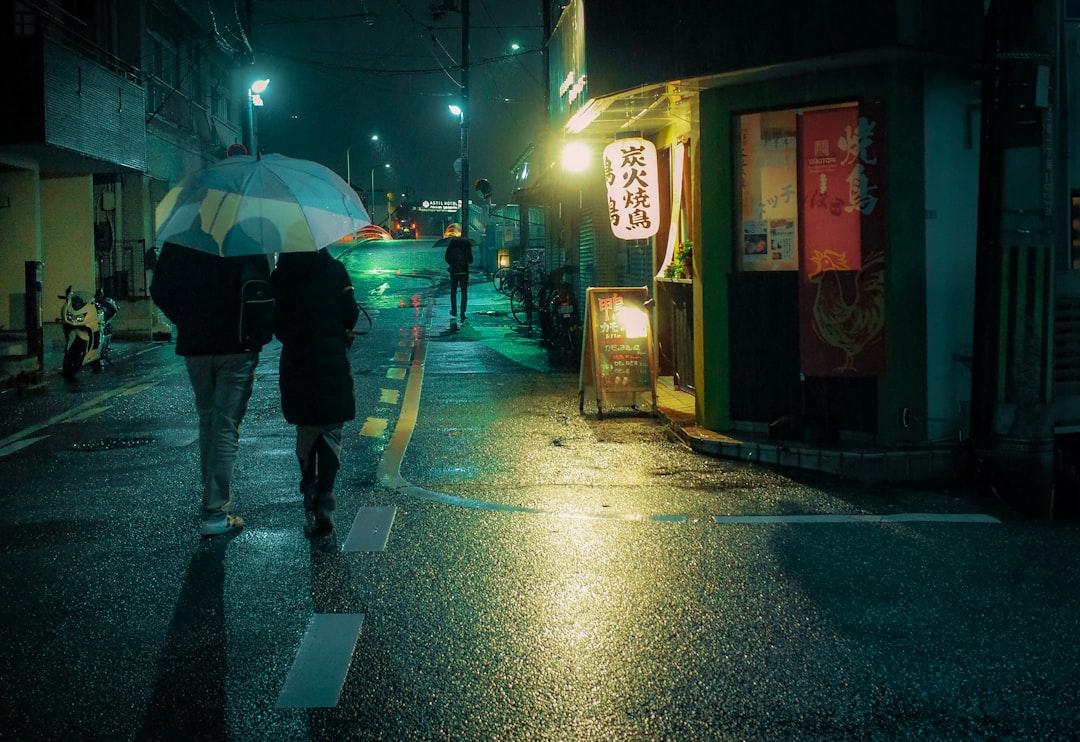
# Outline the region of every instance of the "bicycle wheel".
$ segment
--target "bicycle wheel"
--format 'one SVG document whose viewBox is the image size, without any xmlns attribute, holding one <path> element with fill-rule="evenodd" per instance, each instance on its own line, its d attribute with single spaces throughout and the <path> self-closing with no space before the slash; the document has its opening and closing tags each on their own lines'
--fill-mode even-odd
<svg viewBox="0 0 1080 742">
<path fill-rule="evenodd" d="M 536 300 L 536 312 L 540 326 L 542 340 L 550 344 L 554 341 L 555 324 L 558 316 L 557 312 L 558 294 L 554 292 L 545 284 Z"/>
<path fill-rule="evenodd" d="M 520 324 L 528 324 L 529 318 L 526 309 L 528 303 L 524 288 L 519 287 L 514 289 L 510 296 L 511 310 L 516 321 Z"/>
<path fill-rule="evenodd" d="M 554 320 L 552 347 L 556 359 L 560 364 L 567 365 L 580 357 L 577 336 L 581 335 L 580 331 L 569 317 L 559 317 Z"/>
<path fill-rule="evenodd" d="M 502 267 L 497 270 L 492 277 L 493 285 L 497 292 L 509 296 L 511 292 L 513 284 L 513 276 L 512 269 L 508 267 Z"/>
</svg>

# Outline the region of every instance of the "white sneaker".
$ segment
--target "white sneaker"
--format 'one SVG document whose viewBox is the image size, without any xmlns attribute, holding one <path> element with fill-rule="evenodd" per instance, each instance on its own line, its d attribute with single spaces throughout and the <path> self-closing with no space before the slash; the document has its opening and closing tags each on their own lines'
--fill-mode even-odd
<svg viewBox="0 0 1080 742">
<path fill-rule="evenodd" d="M 203 521 L 201 524 L 201 535 L 204 537 L 209 537 L 231 533 L 238 532 L 243 529 L 244 525 L 243 519 L 232 515 L 227 515 L 224 519 L 212 521 Z"/>
</svg>

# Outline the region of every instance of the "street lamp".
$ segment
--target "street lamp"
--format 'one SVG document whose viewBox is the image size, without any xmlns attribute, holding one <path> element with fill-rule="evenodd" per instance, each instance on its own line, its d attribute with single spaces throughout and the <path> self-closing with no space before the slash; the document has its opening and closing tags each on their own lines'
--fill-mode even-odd
<svg viewBox="0 0 1080 742">
<path fill-rule="evenodd" d="M 267 78 L 254 81 L 247 92 L 247 109 L 242 128 L 243 143 L 248 154 L 256 154 L 257 142 L 255 132 L 255 121 L 254 108 L 264 106 L 261 96 L 271 81 Z"/>
<path fill-rule="evenodd" d="M 375 198 L 374 173 L 378 166 L 376 166 L 371 169 L 371 207 L 373 213 L 374 211 Z M 383 168 L 390 169 L 391 165 L 388 163 L 384 163 Z M 369 215 L 374 223 L 374 213 Z M 377 139 L 377 135 L 373 139 Z"/>
<path fill-rule="evenodd" d="M 465 107 L 454 104 L 448 106 L 451 113 L 459 117 L 461 129 L 460 158 L 461 199 L 461 237 L 468 239 L 469 207 L 469 173 L 468 150 L 468 130 L 467 111 Z M 463 78 L 467 75 L 463 68 Z"/>
</svg>

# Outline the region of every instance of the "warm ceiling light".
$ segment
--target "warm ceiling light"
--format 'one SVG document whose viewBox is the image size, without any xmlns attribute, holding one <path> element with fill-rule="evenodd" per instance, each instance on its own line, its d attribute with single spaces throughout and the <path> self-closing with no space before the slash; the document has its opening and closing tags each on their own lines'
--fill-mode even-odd
<svg viewBox="0 0 1080 742">
<path fill-rule="evenodd" d="M 581 142 L 569 142 L 563 147 L 562 160 L 564 170 L 571 172 L 583 172 L 589 165 L 591 158 L 591 152 L 588 146 Z"/>
</svg>

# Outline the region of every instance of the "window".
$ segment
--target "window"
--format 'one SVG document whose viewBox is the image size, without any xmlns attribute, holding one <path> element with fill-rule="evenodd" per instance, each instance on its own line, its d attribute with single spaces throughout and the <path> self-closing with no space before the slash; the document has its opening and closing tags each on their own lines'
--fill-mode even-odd
<svg viewBox="0 0 1080 742">
<path fill-rule="evenodd" d="M 796 111 L 790 110 L 756 113 L 736 117 L 736 125 L 739 179 L 736 197 L 739 201 L 737 216 L 737 269 L 745 271 L 794 271 L 798 269 L 797 240 L 797 217 L 798 213 Z"/>
<path fill-rule="evenodd" d="M 872 145 L 872 130 L 859 133 L 857 103 L 848 103 L 745 114 L 735 117 L 735 126 L 738 181 L 736 185 L 737 271 L 797 271 L 799 267 L 799 249 L 800 231 L 808 227 L 800 224 L 800 204 L 806 199 L 807 213 L 817 215 L 816 207 L 826 207 L 834 213 L 839 209 L 846 214 L 873 209 L 869 202 L 874 196 L 857 184 L 858 195 L 836 206 L 835 194 L 846 189 L 845 199 L 852 188 L 838 180 L 829 184 L 831 202 L 823 203 L 821 194 L 800 193 L 800 143 L 810 168 L 801 175 L 806 177 L 818 171 L 837 170 L 829 175 L 817 174 L 815 178 L 835 177 L 841 169 L 861 168 L 858 162 L 861 151 L 852 152 Z M 816 118 L 827 116 L 829 111 L 844 111 L 843 120 L 853 119 L 848 127 L 834 130 L 816 123 Z M 830 132 L 819 137 L 818 130 Z M 800 131 L 805 123 L 809 131 Z"/>
<path fill-rule="evenodd" d="M 16 2 L 14 6 L 14 32 L 16 36 L 33 36 L 37 35 L 38 31 L 36 16 L 35 12 L 28 7 L 25 3 L 20 2 Z"/>
</svg>

